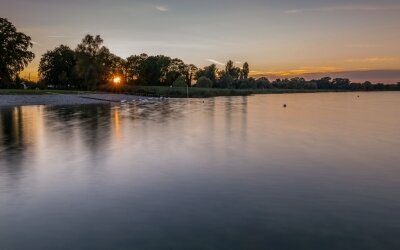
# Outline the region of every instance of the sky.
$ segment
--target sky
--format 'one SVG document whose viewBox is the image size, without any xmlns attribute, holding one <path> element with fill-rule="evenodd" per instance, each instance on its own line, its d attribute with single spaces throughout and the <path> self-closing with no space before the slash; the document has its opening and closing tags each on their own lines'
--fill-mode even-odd
<svg viewBox="0 0 400 250">
<path fill-rule="evenodd" d="M 246 61 L 250 64 L 252 77 L 265 76 L 272 78 L 301 76 L 311 78 L 322 75 L 345 76 L 357 81 L 361 81 L 370 79 L 375 82 L 395 83 L 400 81 L 400 0 L 224 0 L 55 0 L 0 0 L 0 16 L 8 19 L 21 31 L 32 37 L 36 58 L 21 75 L 25 77 L 31 72 L 31 78 L 35 78 L 41 55 L 61 44 L 65 44 L 74 49 L 86 34 L 100 34 L 111 51 L 118 56 L 125 58 L 131 55 L 145 53 L 152 55 L 163 54 L 201 67 L 214 63 L 222 67 L 230 58 L 240 66 Z"/>
</svg>

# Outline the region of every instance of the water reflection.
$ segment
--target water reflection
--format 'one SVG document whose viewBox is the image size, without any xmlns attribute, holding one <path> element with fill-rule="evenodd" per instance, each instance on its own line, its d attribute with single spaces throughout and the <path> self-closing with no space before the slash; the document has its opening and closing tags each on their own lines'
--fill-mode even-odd
<svg viewBox="0 0 400 250">
<path fill-rule="evenodd" d="M 0 109 L 0 166 L 5 168 L 1 170 L 17 177 L 20 171 L 21 163 L 27 155 L 33 150 L 40 140 L 40 133 L 43 123 L 43 109 L 40 107 L 14 107 L 16 108 Z"/>
<path fill-rule="evenodd" d="M 339 94 L 283 95 L 182 100 L 138 102 L 134 104 L 51 107 L 21 107 L 0 110 L 0 249 L 69 249 L 74 248 L 97 249 L 265 249 L 269 247 L 276 249 L 383 249 L 400 248 L 400 241 L 392 235 L 400 234 L 400 184 L 399 153 L 400 99 L 397 93 L 366 93 L 355 99 L 352 92 Z M 282 108 L 283 103 L 289 104 L 287 109 Z"/>
</svg>

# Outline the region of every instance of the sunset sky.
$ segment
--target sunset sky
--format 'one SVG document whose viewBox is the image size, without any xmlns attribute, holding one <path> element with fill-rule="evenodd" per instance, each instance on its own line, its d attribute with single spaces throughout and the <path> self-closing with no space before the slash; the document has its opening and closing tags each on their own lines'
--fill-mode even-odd
<svg viewBox="0 0 400 250">
<path fill-rule="evenodd" d="M 253 76 L 284 77 L 303 76 L 309 73 L 314 73 L 308 77 L 323 75 L 344 76 L 359 80 L 383 81 L 392 83 L 400 81 L 400 0 L 228 0 L 162 0 L 156 1 L 132 0 L 0 0 L 0 16 L 7 18 L 21 31 L 31 36 L 34 42 L 35 60 L 22 75 L 26 77 L 28 70 L 35 79 L 38 62 L 43 53 L 61 44 L 65 44 L 75 48 L 85 34 L 100 34 L 111 51 L 117 55 L 125 58 L 132 54 L 147 53 L 151 55 L 162 54 L 183 59 L 187 63 L 192 63 L 198 66 L 205 66 L 214 63 L 223 65 L 229 58 L 240 64 L 247 60 L 251 67 Z"/>
</svg>

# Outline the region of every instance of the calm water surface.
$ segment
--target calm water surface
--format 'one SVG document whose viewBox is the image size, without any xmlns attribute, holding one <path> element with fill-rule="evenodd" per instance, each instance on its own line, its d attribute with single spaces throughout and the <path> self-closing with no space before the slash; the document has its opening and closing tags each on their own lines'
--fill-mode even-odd
<svg viewBox="0 0 400 250">
<path fill-rule="evenodd" d="M 38 106 L 0 109 L 0 249 L 400 249 L 400 93 L 358 93 L 328 93 L 318 94 L 270 95 L 247 97 L 220 98 L 204 100 L 172 100 L 161 103 L 113 106 L 48 107 Z M 285 109 L 281 106 L 285 103 L 289 106 Z"/>
</svg>

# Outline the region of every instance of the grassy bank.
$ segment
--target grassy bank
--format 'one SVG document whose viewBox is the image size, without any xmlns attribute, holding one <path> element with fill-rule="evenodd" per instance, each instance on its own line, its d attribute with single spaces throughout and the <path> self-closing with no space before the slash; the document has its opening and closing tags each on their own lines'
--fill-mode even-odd
<svg viewBox="0 0 400 250">
<path fill-rule="evenodd" d="M 315 90 L 293 89 L 248 89 L 244 90 L 240 89 L 219 89 L 211 88 L 207 89 L 203 88 L 194 88 L 196 87 L 189 88 L 188 93 L 187 92 L 187 88 L 172 87 L 174 88 L 167 87 L 153 86 L 140 86 L 132 88 L 129 93 L 136 95 L 151 96 L 159 96 L 175 98 L 186 98 L 188 94 L 190 98 L 204 98 L 220 96 L 246 96 L 256 94 L 274 94 L 297 93 L 306 93 L 329 92 L 335 92 L 335 90 Z"/>
<path fill-rule="evenodd" d="M 180 98 L 186 98 L 187 94 L 191 98 L 205 98 L 221 96 L 246 96 L 256 94 L 274 94 L 297 93 L 307 93 L 330 92 L 344 92 L 339 90 L 315 90 L 293 89 L 226 89 L 204 88 L 194 88 L 196 87 L 189 88 L 187 93 L 187 88 L 152 86 L 138 86 L 133 88 L 117 91 L 111 91 L 114 93 L 129 94 L 143 96 L 161 97 Z M 32 95 L 55 94 L 92 94 L 98 92 L 65 90 L 36 90 L 28 89 L 30 90 L 18 89 L 0 89 L 0 95 Z"/>
</svg>

